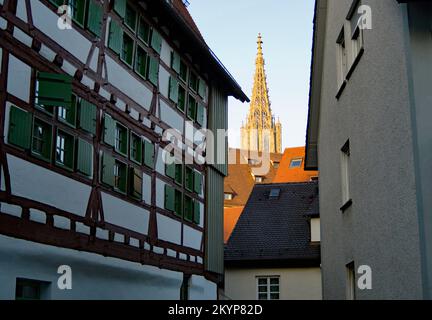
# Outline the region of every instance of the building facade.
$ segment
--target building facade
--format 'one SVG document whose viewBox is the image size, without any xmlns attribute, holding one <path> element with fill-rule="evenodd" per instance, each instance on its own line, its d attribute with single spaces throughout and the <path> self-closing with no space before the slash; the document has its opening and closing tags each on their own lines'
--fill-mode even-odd
<svg viewBox="0 0 432 320">
<path fill-rule="evenodd" d="M 227 129 L 227 96 L 233 96 L 245 102 L 247 97 L 205 43 L 182 1 L 70 0 L 0 0 L 0 129 L 3 133 L 0 140 L 1 185 L 0 196 L 0 299 L 213 299 L 217 297 L 217 289 L 223 282 L 223 180 L 227 173 L 227 161 L 207 163 L 196 147 L 204 140 L 202 135 L 186 135 L 187 131 Z M 73 274 L 72 290 L 62 290 L 57 284 L 61 271 L 69 268 Z M 227 159 L 227 150 L 216 150 L 220 154 Z M 188 156 L 197 160 L 186 165 Z"/>
<path fill-rule="evenodd" d="M 319 181 L 322 248 L 323 295 L 324 299 L 430 299 L 432 295 L 432 233 L 430 211 L 432 195 L 430 162 L 432 146 L 430 118 L 432 97 L 430 87 L 432 80 L 432 7 L 430 1 L 364 0 L 359 1 L 317 0 L 316 4 L 314 40 L 306 154 L 306 168 L 320 171 Z M 368 287 L 359 286 L 358 281 L 367 268 L 371 281 Z"/>
<path fill-rule="evenodd" d="M 237 223 L 225 249 L 225 284 L 224 297 L 229 299 L 242 300 L 319 300 L 322 296 L 320 262 L 320 224 L 317 182 L 302 182 L 298 183 L 270 184 L 258 184 L 254 188 L 242 214 Z"/>
<path fill-rule="evenodd" d="M 282 152 L 281 132 L 282 128 L 280 121 L 276 121 L 272 114 L 265 71 L 265 61 L 263 56 L 262 45 L 263 44 L 261 34 L 259 34 L 257 43 L 258 47 L 256 62 L 256 67 L 250 110 L 246 122 L 241 128 L 241 149 L 261 152 L 280 153 Z"/>
</svg>

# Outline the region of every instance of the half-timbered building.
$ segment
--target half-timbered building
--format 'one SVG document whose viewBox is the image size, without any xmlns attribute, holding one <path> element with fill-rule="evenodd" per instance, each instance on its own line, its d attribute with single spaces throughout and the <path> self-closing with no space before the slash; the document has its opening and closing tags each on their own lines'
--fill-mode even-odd
<svg viewBox="0 0 432 320">
<path fill-rule="evenodd" d="M 217 289 L 223 282 L 223 180 L 227 173 L 226 161 L 205 162 L 206 153 L 198 153 L 196 147 L 204 141 L 204 134 L 186 135 L 202 129 L 225 129 L 227 125 L 227 99 L 229 95 L 245 102 L 248 98 L 206 44 L 182 1 L 72 0 L 0 0 L 0 133 L 1 190 L 0 198 L 0 298 L 7 299 L 94 299 L 128 298 L 141 299 L 217 298 Z M 63 270 L 71 271 L 71 287 L 58 285 Z M 165 160 L 169 153 L 168 145 L 177 156 L 176 161 L 171 164 Z M 225 160 L 227 150 L 216 150 L 218 160 Z M 186 165 L 184 159 L 189 156 L 199 160 Z M 165 135 L 168 129 L 175 129 L 178 134 Z"/>
</svg>

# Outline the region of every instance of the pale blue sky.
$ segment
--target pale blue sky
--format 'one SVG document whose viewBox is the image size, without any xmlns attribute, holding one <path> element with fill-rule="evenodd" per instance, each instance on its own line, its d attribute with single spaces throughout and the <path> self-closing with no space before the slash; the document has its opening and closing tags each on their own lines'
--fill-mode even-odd
<svg viewBox="0 0 432 320">
<path fill-rule="evenodd" d="M 258 33 L 262 32 L 264 57 L 266 61 L 266 71 L 273 114 L 281 120 L 283 127 L 283 147 L 301 146 L 305 144 L 305 135 L 307 116 L 312 37 L 314 0 L 190 0 L 189 10 L 209 46 L 231 73 L 249 97 L 251 97 L 257 47 L 256 41 Z M 249 105 L 230 98 L 229 105 L 229 126 L 230 132 L 229 143 L 231 147 L 240 147 L 240 136 L 239 129 L 249 110 Z"/>
</svg>

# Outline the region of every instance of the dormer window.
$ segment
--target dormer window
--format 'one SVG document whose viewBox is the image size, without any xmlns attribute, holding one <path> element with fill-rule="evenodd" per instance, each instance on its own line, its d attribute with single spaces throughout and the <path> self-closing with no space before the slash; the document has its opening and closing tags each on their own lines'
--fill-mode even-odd
<svg viewBox="0 0 432 320">
<path fill-rule="evenodd" d="M 311 218 L 310 223 L 311 238 L 311 242 L 318 243 L 320 242 L 320 218 Z"/>
<path fill-rule="evenodd" d="M 255 182 L 258 183 L 262 183 L 263 181 L 263 177 L 259 176 L 256 176 L 255 178 Z"/>
<path fill-rule="evenodd" d="M 280 168 L 279 167 L 279 162 L 273 162 L 273 167 L 276 169 Z"/>
<path fill-rule="evenodd" d="M 290 164 L 290 168 L 300 168 L 302 165 L 302 160 L 303 162 L 302 158 L 297 158 L 299 159 L 292 159 Z"/>
<path fill-rule="evenodd" d="M 224 199 L 227 200 L 232 200 L 233 198 L 233 194 L 231 193 L 224 193 Z"/>
</svg>

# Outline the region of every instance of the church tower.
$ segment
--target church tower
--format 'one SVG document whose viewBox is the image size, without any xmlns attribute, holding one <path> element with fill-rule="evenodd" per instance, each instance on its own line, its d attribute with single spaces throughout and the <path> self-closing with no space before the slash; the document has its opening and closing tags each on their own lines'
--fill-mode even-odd
<svg viewBox="0 0 432 320">
<path fill-rule="evenodd" d="M 252 96 L 249 113 L 245 123 L 241 126 L 241 148 L 245 150 L 278 153 L 282 153 L 281 138 L 281 133 L 282 127 L 280 121 L 276 121 L 272 114 L 267 85 L 265 70 L 265 63 L 262 50 L 262 38 L 260 33 L 257 40 L 258 50 L 256 61 L 256 68 Z"/>
</svg>

